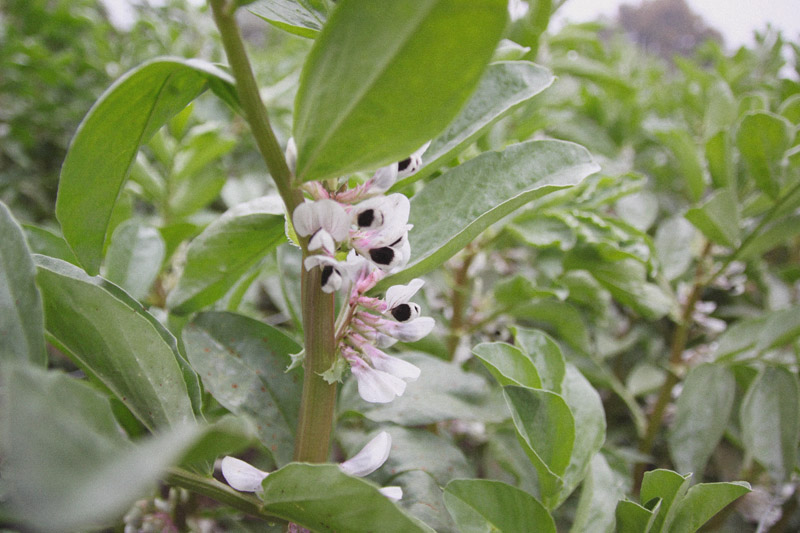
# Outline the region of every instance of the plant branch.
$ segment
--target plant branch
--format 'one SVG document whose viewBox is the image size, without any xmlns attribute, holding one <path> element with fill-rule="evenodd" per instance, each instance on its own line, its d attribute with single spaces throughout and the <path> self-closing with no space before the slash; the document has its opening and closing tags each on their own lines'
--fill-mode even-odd
<svg viewBox="0 0 800 533">
<path fill-rule="evenodd" d="M 221 36 L 223 45 L 235 80 L 239 101 L 260 152 L 286 206 L 288 213 L 292 213 L 295 207 L 304 200 L 301 191 L 292 187 L 292 175 L 270 124 L 266 109 L 261 99 L 259 91 L 235 16 L 236 2 L 227 0 L 210 0 L 214 19 Z"/>
</svg>

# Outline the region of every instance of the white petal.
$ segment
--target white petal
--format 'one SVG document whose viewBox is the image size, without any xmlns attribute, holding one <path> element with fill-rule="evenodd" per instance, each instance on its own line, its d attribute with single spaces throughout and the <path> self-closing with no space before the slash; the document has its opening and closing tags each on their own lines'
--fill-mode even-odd
<svg viewBox="0 0 800 533">
<path fill-rule="evenodd" d="M 398 180 L 416 173 L 422 166 L 422 156 L 432 142 L 429 141 L 413 153 L 405 160 L 398 163 Z M 400 171 L 400 167 L 403 166 L 403 162 L 405 165 Z"/>
<path fill-rule="evenodd" d="M 421 373 L 420 369 L 411 363 L 390 355 L 384 354 L 384 356 L 372 359 L 372 363 L 375 368 L 393 375 L 399 378 L 409 381 L 413 381 L 417 379 Z"/>
<path fill-rule="evenodd" d="M 402 303 L 407 303 L 419 290 L 424 285 L 425 281 L 419 278 L 415 278 L 406 285 L 396 285 L 389 288 L 386 293 L 384 300 L 387 306 L 387 309 L 391 309 Z"/>
<path fill-rule="evenodd" d="M 297 149 L 295 141 L 293 137 L 290 137 L 287 142 L 285 157 L 287 164 L 292 174 L 295 175 L 296 171 L 297 153 Z"/>
<path fill-rule="evenodd" d="M 325 199 L 315 202 L 314 207 L 320 227 L 325 229 L 332 236 L 335 241 L 340 242 L 344 241 L 348 237 L 349 223 L 349 218 L 345 210 L 338 202 L 328 199 Z"/>
<path fill-rule="evenodd" d="M 230 456 L 225 456 L 221 462 L 221 468 L 223 476 L 230 486 L 236 490 L 243 492 L 255 492 L 261 490 L 262 481 L 268 476 L 268 473 L 260 470 L 246 462 Z"/>
<path fill-rule="evenodd" d="M 333 254 L 337 247 L 332 236 L 324 229 L 319 229 L 311 238 L 309 241 L 308 248 L 309 251 L 324 250 L 326 253 Z"/>
<path fill-rule="evenodd" d="M 378 332 L 376 340 L 376 346 L 381 349 L 391 347 L 399 341 L 395 338 L 380 332 Z"/>
<path fill-rule="evenodd" d="M 382 431 L 361 449 L 356 455 L 339 465 L 342 470 L 346 473 L 353 476 L 362 477 L 366 476 L 373 472 L 383 465 L 388 458 L 391 448 L 391 437 L 388 432 Z"/>
<path fill-rule="evenodd" d="M 389 499 L 395 501 L 399 501 L 403 496 L 403 492 L 401 487 L 397 486 L 388 486 L 379 489 L 379 492 Z"/>
<path fill-rule="evenodd" d="M 434 318 L 429 317 L 421 317 L 411 321 L 397 324 L 396 329 L 392 332 L 397 339 L 403 342 L 414 342 L 428 335 L 432 330 L 435 324 Z"/>
<path fill-rule="evenodd" d="M 362 365 L 353 365 L 351 369 L 357 380 L 359 396 L 366 401 L 372 403 L 386 403 L 391 402 L 394 398 L 403 394 L 407 385 L 403 380 L 385 372 L 374 369 L 365 364 Z"/>
<path fill-rule="evenodd" d="M 292 220 L 296 233 L 300 236 L 304 237 L 310 235 L 319 229 L 316 220 L 312 202 L 303 202 L 296 207 L 293 213 Z"/>
<path fill-rule="evenodd" d="M 371 179 L 372 183 L 370 190 L 370 192 L 377 193 L 383 192 L 389 189 L 394 184 L 397 179 L 398 173 L 398 163 L 393 163 L 387 166 L 379 168 L 375 173 Z"/>
</svg>

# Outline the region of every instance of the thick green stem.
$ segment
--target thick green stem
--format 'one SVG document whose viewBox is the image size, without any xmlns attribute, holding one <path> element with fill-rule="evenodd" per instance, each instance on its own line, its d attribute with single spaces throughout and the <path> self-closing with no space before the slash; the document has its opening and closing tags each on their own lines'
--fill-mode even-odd
<svg viewBox="0 0 800 533">
<path fill-rule="evenodd" d="M 294 455 L 295 460 L 309 462 L 327 462 L 334 414 L 336 386 L 329 384 L 319 375 L 331 367 L 335 359 L 334 320 L 334 295 L 322 293 L 320 280 L 321 270 L 316 268 L 309 272 L 303 269 L 302 279 L 303 318 L 305 345 L 304 382 Z M 303 201 L 302 191 L 293 186 L 291 173 L 269 122 L 235 17 L 236 2 L 229 0 L 210 0 L 215 22 L 218 27 L 236 85 L 240 104 L 258 147 L 289 213 Z M 307 244 L 304 238 L 301 245 L 305 248 Z"/>
<path fill-rule="evenodd" d="M 260 152 L 287 208 L 287 212 L 292 213 L 295 207 L 303 201 L 302 193 L 291 185 L 292 176 L 284 157 L 283 151 L 278 143 L 270 124 L 266 109 L 261 99 L 258 88 L 235 17 L 236 2 L 227 0 L 210 0 L 210 4 L 235 81 L 240 104 Z"/>
<path fill-rule="evenodd" d="M 336 348 L 334 334 L 334 296 L 321 291 L 321 269 L 316 268 L 309 271 L 303 269 L 302 284 L 303 319 L 305 347 L 304 380 L 299 419 L 295 443 L 294 457 L 295 461 L 312 462 L 326 462 L 329 456 L 330 442 L 333 425 L 336 391 L 336 383 L 329 384 L 321 377 L 322 373 L 331 368 L 335 361 Z"/>
</svg>

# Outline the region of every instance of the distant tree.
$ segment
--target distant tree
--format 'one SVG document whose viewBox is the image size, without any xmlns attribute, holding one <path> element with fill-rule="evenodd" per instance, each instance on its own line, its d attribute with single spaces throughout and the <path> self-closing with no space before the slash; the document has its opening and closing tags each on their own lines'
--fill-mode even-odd
<svg viewBox="0 0 800 533">
<path fill-rule="evenodd" d="M 723 39 L 720 33 L 709 26 L 698 14 L 694 13 L 684 0 L 648 0 L 637 6 L 625 4 L 619 7 L 618 21 L 627 34 L 638 44 L 647 50 L 670 60 L 675 54 L 689 56 L 701 45 L 708 40 L 713 40 L 722 44 Z"/>
</svg>

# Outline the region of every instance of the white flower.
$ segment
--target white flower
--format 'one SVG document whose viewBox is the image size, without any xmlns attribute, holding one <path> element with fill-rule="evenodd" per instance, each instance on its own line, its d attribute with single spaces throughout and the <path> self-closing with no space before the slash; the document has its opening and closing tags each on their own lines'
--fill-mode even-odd
<svg viewBox="0 0 800 533">
<path fill-rule="evenodd" d="M 353 253 L 349 253 L 347 257 L 346 261 L 338 261 L 334 258 L 319 254 L 308 256 L 304 261 L 304 267 L 309 271 L 316 267 L 322 268 L 321 285 L 323 292 L 330 293 L 334 292 L 340 289 L 345 279 L 352 279 L 362 268 L 367 261 Z"/>
<path fill-rule="evenodd" d="M 387 403 L 400 396 L 405 392 L 406 384 L 402 379 L 383 371 L 374 369 L 365 362 L 353 352 L 353 355 L 345 355 L 345 349 L 343 353 L 350 364 L 351 370 L 357 381 L 358 391 L 361 398 L 370 403 Z"/>
<path fill-rule="evenodd" d="M 388 373 L 403 380 L 412 381 L 416 380 L 419 376 L 421 372 L 419 368 L 413 364 L 396 357 L 388 355 L 379 349 L 367 343 L 358 346 L 370 360 L 370 362 L 375 369 Z"/>
<path fill-rule="evenodd" d="M 399 501 L 403 496 L 403 492 L 401 487 L 397 486 L 389 486 L 378 489 L 382 494 L 389 499 L 395 501 Z"/>
<path fill-rule="evenodd" d="M 422 156 L 432 142 L 429 141 L 413 153 L 407 158 L 378 169 L 369 182 L 369 191 L 373 194 L 378 194 L 387 191 L 397 180 L 414 174 L 422 165 Z"/>
<path fill-rule="evenodd" d="M 422 156 L 432 142 L 429 141 L 413 153 L 407 158 L 399 162 L 398 163 L 398 174 L 397 179 L 401 179 L 416 173 L 422 166 Z"/>
<path fill-rule="evenodd" d="M 381 321 L 376 328 L 382 333 L 403 342 L 414 342 L 428 335 L 432 330 L 435 324 L 434 318 L 429 317 L 421 317 L 405 322 Z"/>
<path fill-rule="evenodd" d="M 526 1 L 522 0 L 509 0 L 508 9 L 509 15 L 512 22 L 520 19 L 525 17 L 529 10 L 530 6 Z"/>
<path fill-rule="evenodd" d="M 313 251 L 321 249 L 326 253 L 332 255 L 336 249 L 336 243 L 342 242 L 347 239 L 349 230 L 349 219 L 345 210 L 339 203 L 329 199 L 324 199 L 312 202 L 304 202 L 295 208 L 292 218 L 296 233 L 302 237 L 311 236 L 308 246 L 309 250 Z"/>
<path fill-rule="evenodd" d="M 390 453 L 392 440 L 390 434 L 385 431 L 381 431 L 377 436 L 372 439 L 354 456 L 339 465 L 344 472 L 350 475 L 358 477 L 364 477 L 372 473 L 385 463 Z"/>
<path fill-rule="evenodd" d="M 399 285 L 393 286 L 388 289 L 384 300 L 385 306 L 384 314 L 389 313 L 399 322 L 404 322 L 418 318 L 421 311 L 419 305 L 409 301 L 424 284 L 422 279 L 416 278 L 406 285 Z"/>
<path fill-rule="evenodd" d="M 268 475 L 268 473 L 260 470 L 246 462 L 230 456 L 225 456 L 221 462 L 221 468 L 223 476 L 230 486 L 236 490 L 243 492 L 255 492 L 261 490 L 263 481 Z"/>
</svg>

